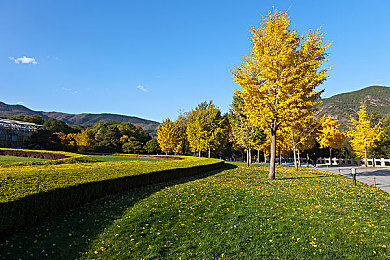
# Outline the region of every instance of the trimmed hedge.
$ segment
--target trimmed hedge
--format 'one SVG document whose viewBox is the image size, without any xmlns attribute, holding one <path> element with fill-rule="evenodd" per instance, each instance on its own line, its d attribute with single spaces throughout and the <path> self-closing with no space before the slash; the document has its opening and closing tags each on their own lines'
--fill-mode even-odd
<svg viewBox="0 0 390 260">
<path fill-rule="evenodd" d="M 180 160 L 184 159 L 178 156 L 174 156 L 160 155 L 146 155 L 128 154 L 110 154 L 108 155 L 103 155 L 106 156 L 114 156 L 123 157 L 140 158 L 149 158 L 153 159 L 168 160 Z"/>
<path fill-rule="evenodd" d="M 56 154 L 44 152 L 31 151 L 25 150 L 5 150 L 1 149 L 0 151 L 0 155 L 11 156 L 23 157 L 36 158 L 52 160 L 55 160 L 68 158 L 71 157 L 63 154 Z"/>
<path fill-rule="evenodd" d="M 68 152 L 51 151 L 41 150 L 14 149 L 6 148 L 0 148 L 0 155 L 2 155 L 36 158 L 47 159 L 47 161 L 40 161 L 22 162 L 4 163 L 0 163 L 0 167 L 18 166 L 27 165 L 51 165 L 72 163 L 87 162 L 95 162 L 98 161 L 86 155 L 82 155 Z"/>
<path fill-rule="evenodd" d="M 193 175 L 219 168 L 223 165 L 223 161 L 214 159 L 207 159 L 201 158 L 197 160 L 183 157 L 186 159 L 180 161 L 136 162 L 126 162 L 81 164 L 50 166 L 42 166 L 25 169 L 18 173 L 12 173 L 12 168 L 19 169 L 27 167 L 10 167 L 0 174 L 1 179 L 0 194 L 0 236 L 10 233 L 27 226 L 31 226 L 47 216 L 51 216 L 59 212 L 107 195 L 130 189 Z"/>
</svg>

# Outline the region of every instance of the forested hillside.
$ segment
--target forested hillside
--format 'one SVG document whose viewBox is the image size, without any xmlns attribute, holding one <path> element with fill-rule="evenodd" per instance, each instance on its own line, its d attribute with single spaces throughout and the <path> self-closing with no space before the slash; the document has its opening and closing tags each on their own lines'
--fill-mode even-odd
<svg viewBox="0 0 390 260">
<path fill-rule="evenodd" d="M 134 125 L 142 127 L 142 129 L 154 136 L 157 134 L 157 128 L 160 123 L 153 121 L 136 117 L 116 114 L 103 113 L 101 114 L 89 114 L 85 113 L 81 114 L 70 114 L 58 112 L 53 112 L 35 111 L 28 108 L 22 105 L 10 105 L 0 101 L 0 117 L 5 118 L 10 118 L 14 116 L 21 115 L 38 115 L 45 119 L 50 118 L 58 119 L 67 123 L 71 125 L 94 125 L 100 121 L 117 121 L 126 123 L 130 123 Z"/>
<path fill-rule="evenodd" d="M 338 119 L 342 122 L 346 122 L 349 118 L 350 115 L 354 115 L 358 109 L 361 101 L 365 101 L 367 106 L 367 110 L 370 114 L 375 113 L 379 113 L 384 117 L 390 113 L 390 87 L 380 86 L 370 86 L 356 91 L 339 94 L 331 97 L 323 99 L 323 103 L 319 106 L 320 110 L 317 114 L 318 118 L 324 115 L 331 115 Z"/>
</svg>

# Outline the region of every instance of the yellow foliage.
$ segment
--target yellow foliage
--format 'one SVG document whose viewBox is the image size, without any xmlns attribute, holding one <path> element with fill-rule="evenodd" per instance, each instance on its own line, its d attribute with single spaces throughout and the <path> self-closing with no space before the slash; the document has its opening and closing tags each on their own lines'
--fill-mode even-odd
<svg viewBox="0 0 390 260">
<path fill-rule="evenodd" d="M 291 137 L 291 133 L 288 128 L 282 127 L 280 127 L 277 131 L 277 137 L 278 135 L 277 144 L 277 152 L 281 155 L 285 157 L 289 155 L 292 150 L 292 145 L 290 141 Z M 264 152 L 269 155 L 270 153 L 271 140 L 270 136 L 271 134 L 269 130 L 265 130 L 265 133 L 267 137 L 265 142 L 259 146 L 259 150 Z"/>
<path fill-rule="evenodd" d="M 221 147 L 221 146 L 225 140 L 226 134 L 226 129 L 224 124 L 224 120 L 221 115 L 219 108 L 214 105 L 212 101 L 208 102 L 203 102 L 190 112 L 188 116 L 188 120 L 186 132 L 190 148 L 192 152 L 199 151 L 216 150 Z"/>
<path fill-rule="evenodd" d="M 329 115 L 328 117 L 323 116 L 321 119 L 321 126 L 317 140 L 319 143 L 321 148 L 325 148 L 327 147 L 337 149 L 342 147 L 343 142 L 345 138 L 345 135 L 338 129 L 339 125 L 336 119 Z"/>
<path fill-rule="evenodd" d="M 78 151 L 83 152 L 91 150 L 92 147 L 94 142 L 94 132 L 90 129 L 85 129 L 80 132 L 74 136 L 74 138 L 77 144 Z"/>
<path fill-rule="evenodd" d="M 287 14 L 274 9 L 274 12 L 269 12 L 267 17 L 262 17 L 262 23 L 258 29 L 251 27 L 250 43 L 251 41 L 250 55 L 244 58 L 244 62 L 232 71 L 234 79 L 242 88 L 235 92 L 244 99 L 245 107 L 251 122 L 256 126 L 270 131 L 272 140 L 276 139 L 277 131 L 281 124 L 288 125 L 295 121 L 299 120 L 303 113 L 308 116 L 314 113 L 315 107 L 320 101 L 320 96 L 322 92 L 314 90 L 326 80 L 330 68 L 322 68 L 322 64 L 328 60 L 326 51 L 331 45 L 323 43 L 323 35 L 319 30 L 311 31 L 304 36 L 298 35 L 297 31 L 290 29 L 290 19 Z M 275 161 L 271 161 L 269 178 L 273 180 L 275 171 Z M 275 158 L 276 144 L 275 140 L 271 144 L 271 159 Z"/>
<path fill-rule="evenodd" d="M 352 147 L 357 155 L 362 158 L 365 157 L 367 160 L 366 155 L 367 149 L 372 147 L 376 147 L 376 142 L 381 140 L 383 135 L 381 128 L 381 124 L 379 123 L 376 125 L 372 126 L 366 110 L 366 106 L 362 101 L 359 111 L 357 112 L 358 118 L 357 120 L 351 116 L 350 120 L 350 127 L 347 135 L 351 138 L 350 142 Z"/>
<path fill-rule="evenodd" d="M 61 144 L 66 148 L 64 149 L 71 150 L 75 150 L 77 147 L 77 143 L 75 139 L 75 138 L 77 134 L 75 133 L 65 134 L 61 132 L 57 132 L 53 134 L 56 134 L 59 139 L 61 140 Z"/>
<path fill-rule="evenodd" d="M 183 134 L 177 122 L 172 122 L 168 117 L 167 119 L 163 121 L 163 122 L 158 129 L 157 133 L 158 135 L 157 139 L 159 143 L 160 147 L 163 152 L 169 153 L 181 151 L 179 147 L 182 147 L 182 140 L 183 140 L 182 136 Z"/>
<path fill-rule="evenodd" d="M 229 123 L 231 132 L 231 140 L 233 140 L 235 150 L 242 150 L 240 149 L 248 150 L 255 149 L 262 150 L 262 146 L 264 142 L 265 135 L 263 130 L 253 126 L 249 119 L 245 110 L 244 102 L 242 98 L 234 94 L 232 103 L 230 106 L 230 110 L 228 114 Z"/>
<path fill-rule="evenodd" d="M 306 114 L 302 111 L 303 113 L 299 119 L 289 124 L 287 127 L 289 129 L 291 138 L 292 144 L 297 150 L 302 151 L 312 148 L 315 144 L 315 136 L 317 135 L 319 124 L 318 120 L 314 117 Z"/>
<path fill-rule="evenodd" d="M 124 135 L 120 138 L 120 142 L 123 144 L 126 143 L 130 141 L 130 139 L 128 135 Z"/>
<path fill-rule="evenodd" d="M 251 53 L 240 66 L 233 71 L 234 79 L 242 89 L 237 91 L 237 94 L 244 98 L 250 120 L 257 126 L 265 128 L 272 128 L 279 125 L 283 122 L 292 122 L 298 119 L 296 116 L 301 114 L 303 110 L 311 111 L 314 106 L 319 103 L 320 92 L 314 89 L 326 79 L 329 69 L 320 69 L 322 63 L 326 61 L 326 50 L 331 44 L 323 44 L 323 36 L 318 30 L 308 33 L 305 37 L 298 35 L 297 31 L 289 29 L 290 19 L 286 13 L 282 13 L 275 10 L 274 13 L 269 12 L 268 16 L 262 19 L 263 23 L 259 29 L 251 28 Z"/>
</svg>

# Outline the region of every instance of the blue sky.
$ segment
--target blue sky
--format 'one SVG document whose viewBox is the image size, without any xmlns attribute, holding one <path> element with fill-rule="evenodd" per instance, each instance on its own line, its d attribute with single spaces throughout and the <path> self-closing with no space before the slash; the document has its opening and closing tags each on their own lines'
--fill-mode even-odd
<svg viewBox="0 0 390 260">
<path fill-rule="evenodd" d="M 390 20 L 388 14 L 390 10 L 390 0 L 352 1 L 282 1 L 268 0 L 244 1 L 87 1 L 12 0 L 0 2 L 0 101 L 12 104 L 20 103 L 34 110 L 55 111 L 70 113 L 116 113 L 160 121 L 168 117 L 175 120 L 179 110 L 189 111 L 202 101 L 211 100 L 227 113 L 234 89 L 238 87 L 232 80 L 231 70 L 242 61 L 242 56 L 247 55 L 249 48 L 248 38 L 250 25 L 258 26 L 261 17 L 274 7 L 287 12 L 292 17 L 292 26 L 302 33 L 321 27 L 327 41 L 332 42 L 328 64 L 334 66 L 327 81 L 320 87 L 325 88 L 324 97 L 373 85 L 390 86 Z"/>
</svg>

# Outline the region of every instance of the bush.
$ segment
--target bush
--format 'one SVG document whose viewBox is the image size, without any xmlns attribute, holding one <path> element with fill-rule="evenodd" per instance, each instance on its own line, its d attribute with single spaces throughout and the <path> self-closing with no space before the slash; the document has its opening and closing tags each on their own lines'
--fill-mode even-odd
<svg viewBox="0 0 390 260">
<path fill-rule="evenodd" d="M 0 163 L 0 167 L 20 166 L 27 165 L 46 165 L 67 164 L 71 163 L 92 162 L 98 161 L 86 155 L 82 155 L 73 153 L 65 152 L 38 150 L 40 151 L 33 150 L 19 149 L 0 148 L 0 155 L 16 156 L 23 157 L 38 158 L 42 159 L 46 159 L 49 161 L 40 161 L 22 162 L 4 163 Z"/>
<path fill-rule="evenodd" d="M 39 152 L 23 150 L 0 150 L 0 155 L 12 156 L 23 157 L 36 158 L 52 160 L 56 160 L 61 159 L 68 158 L 71 157 L 66 155 L 55 153 L 57 154 L 43 152 Z"/>
</svg>

